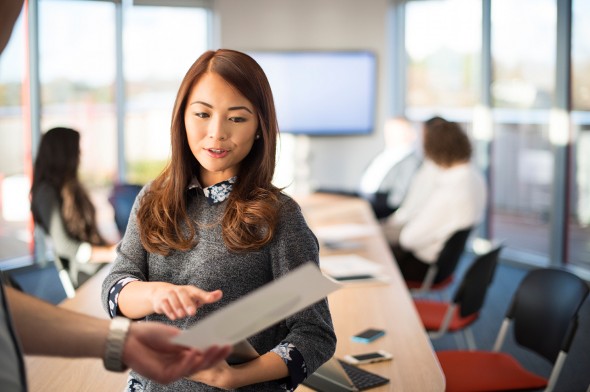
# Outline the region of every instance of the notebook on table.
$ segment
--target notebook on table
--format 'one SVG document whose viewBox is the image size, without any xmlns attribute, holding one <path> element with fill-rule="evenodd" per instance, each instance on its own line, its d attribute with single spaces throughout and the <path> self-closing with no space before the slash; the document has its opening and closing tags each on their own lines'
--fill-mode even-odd
<svg viewBox="0 0 590 392">
<path fill-rule="evenodd" d="M 332 358 L 318 369 L 303 382 L 303 385 L 320 392 L 331 392 L 362 391 L 389 383 L 389 379 L 347 363 L 336 358 Z"/>
</svg>

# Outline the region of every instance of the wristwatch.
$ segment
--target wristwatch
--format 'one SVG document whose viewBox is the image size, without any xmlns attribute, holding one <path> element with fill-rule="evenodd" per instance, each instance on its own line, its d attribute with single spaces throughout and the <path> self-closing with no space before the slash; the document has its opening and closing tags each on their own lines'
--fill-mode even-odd
<svg viewBox="0 0 590 392">
<path fill-rule="evenodd" d="M 131 322 L 129 319 L 122 317 L 114 317 L 111 322 L 107 338 L 105 352 L 103 360 L 104 366 L 107 370 L 119 372 L 123 372 L 129 368 L 122 362 L 122 358 L 124 345 Z"/>
</svg>

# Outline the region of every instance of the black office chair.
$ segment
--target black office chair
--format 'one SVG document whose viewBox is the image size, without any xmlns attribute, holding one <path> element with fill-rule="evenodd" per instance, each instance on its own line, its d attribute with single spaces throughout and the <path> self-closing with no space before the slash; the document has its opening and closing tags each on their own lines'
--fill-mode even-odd
<svg viewBox="0 0 590 392">
<path fill-rule="evenodd" d="M 455 270 L 462 256 L 468 239 L 472 229 L 472 226 L 464 229 L 456 231 L 446 242 L 437 259 L 434 263 L 430 265 L 426 274 L 422 281 L 414 281 L 406 280 L 406 284 L 413 294 L 421 294 L 435 290 L 442 290 L 446 288 L 452 283 Z"/>
<path fill-rule="evenodd" d="M 360 196 L 369 202 L 377 219 L 383 219 L 390 216 L 394 212 L 395 212 L 398 207 L 394 208 L 388 205 L 389 192 L 376 192 L 374 193 L 359 193 Z"/>
<path fill-rule="evenodd" d="M 442 351 L 436 353 L 446 378 L 447 391 L 509 391 L 545 388 L 545 391 L 553 391 L 578 326 L 578 312 L 589 291 L 588 284 L 572 273 L 562 270 L 546 268 L 532 271 L 527 274 L 517 289 L 497 337 L 493 351 Z M 511 324 L 516 344 L 534 352 L 548 360 L 553 366 L 549 380 L 526 370 L 509 354 L 500 352 L 506 335 Z"/>
<path fill-rule="evenodd" d="M 478 319 L 485 300 L 488 289 L 492 282 L 496 269 L 502 245 L 497 243 L 492 249 L 476 257 L 465 273 L 458 288 L 450 302 L 424 299 L 415 299 L 414 303 L 425 328 L 433 340 L 439 338 L 450 332 L 462 331 L 468 348 L 474 351 L 476 347 L 475 341 L 470 328 Z"/>
<path fill-rule="evenodd" d="M 112 206 L 113 206 L 115 223 L 119 232 L 121 237 L 124 235 L 132 208 L 134 202 L 137 195 L 141 190 L 143 186 L 136 184 L 115 184 L 108 199 Z"/>
</svg>

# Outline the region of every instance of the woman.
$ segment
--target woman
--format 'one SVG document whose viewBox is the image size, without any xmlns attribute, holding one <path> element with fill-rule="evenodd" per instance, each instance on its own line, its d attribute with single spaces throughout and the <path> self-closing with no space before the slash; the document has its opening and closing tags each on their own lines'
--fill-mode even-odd
<svg viewBox="0 0 590 392">
<path fill-rule="evenodd" d="M 115 245 L 109 244 L 101 235 L 97 227 L 95 208 L 78 177 L 78 171 L 80 160 L 80 134 L 74 129 L 59 127 L 48 130 L 42 137 L 35 161 L 31 191 L 31 206 L 34 222 L 38 225 L 51 237 L 56 256 L 59 257 L 68 271 L 75 288 L 85 280 L 103 265 L 97 263 L 111 262 L 115 256 Z"/>
<path fill-rule="evenodd" d="M 423 280 L 430 265 L 435 263 L 445 243 L 454 232 L 477 225 L 482 220 L 486 201 L 486 186 L 481 172 L 470 163 L 472 148 L 468 137 L 456 123 L 449 122 L 439 117 L 435 117 L 425 123 L 423 130 L 423 144 L 425 159 L 413 180 L 407 195 L 399 209 L 384 222 L 384 231 L 403 276 L 406 280 L 417 281 Z"/>
<path fill-rule="evenodd" d="M 102 300 L 110 314 L 164 322 L 186 329 L 207 315 L 308 261 L 319 263 L 318 241 L 307 225 L 297 203 L 272 185 L 278 128 L 272 93 L 264 72 L 251 57 L 236 51 L 221 49 L 204 53 L 189 69 L 180 86 L 173 111 L 171 127 L 172 155 L 168 167 L 150 184 L 146 185 L 136 200 L 126 233 L 121 243 L 112 271 L 103 282 Z M 213 369 L 194 374 L 190 378 L 164 387 L 131 372 L 128 390 L 163 391 L 214 391 L 218 388 L 260 391 L 293 390 L 299 383 L 333 355 L 336 341 L 327 301 L 323 300 L 248 339 L 261 356 L 245 364 L 230 366 L 224 362 Z"/>
</svg>

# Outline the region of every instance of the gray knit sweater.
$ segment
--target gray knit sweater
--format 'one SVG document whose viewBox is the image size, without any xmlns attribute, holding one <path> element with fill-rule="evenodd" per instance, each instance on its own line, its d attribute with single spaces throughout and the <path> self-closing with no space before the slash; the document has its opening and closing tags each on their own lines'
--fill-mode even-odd
<svg viewBox="0 0 590 392">
<path fill-rule="evenodd" d="M 259 251 L 239 254 L 231 252 L 226 248 L 222 238 L 220 221 L 227 202 L 210 205 L 206 200 L 201 189 L 188 190 L 188 213 L 198 224 L 197 232 L 198 244 L 192 250 L 184 252 L 174 251 L 166 257 L 146 252 L 140 241 L 136 217 L 136 211 L 144 189 L 136 200 L 125 235 L 118 247 L 118 254 L 111 271 L 102 284 L 102 301 L 108 313 L 108 293 L 112 286 L 124 277 L 133 277 L 143 281 L 164 281 L 180 285 L 193 285 L 205 290 L 223 290 L 223 298 L 217 303 L 206 305 L 199 309 L 195 317 L 172 321 L 161 315 L 154 314 L 147 316 L 146 320 L 164 322 L 184 329 L 189 327 L 216 310 L 308 261 L 319 264 L 319 246 L 316 238 L 308 226 L 297 203 L 282 193 L 279 223 L 273 240 Z M 303 356 L 308 376 L 330 358 L 335 351 L 336 339 L 327 300 L 323 300 L 315 304 L 248 339 L 260 354 L 266 353 L 283 341 L 293 344 Z M 132 376 L 143 383 L 146 391 L 218 391 L 219 389 L 188 380 L 183 380 L 164 386 L 148 380 L 132 372 Z M 241 391 L 280 391 L 279 382 L 267 382 L 240 388 Z"/>
</svg>

